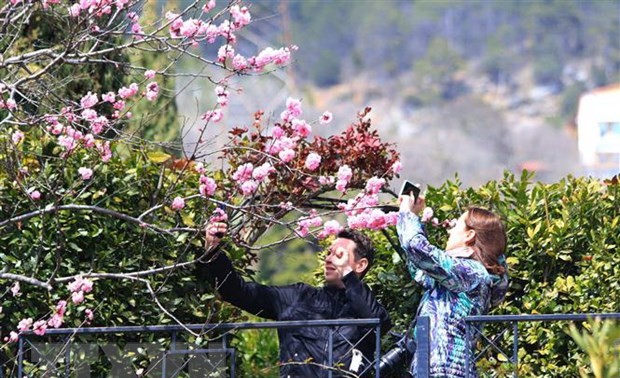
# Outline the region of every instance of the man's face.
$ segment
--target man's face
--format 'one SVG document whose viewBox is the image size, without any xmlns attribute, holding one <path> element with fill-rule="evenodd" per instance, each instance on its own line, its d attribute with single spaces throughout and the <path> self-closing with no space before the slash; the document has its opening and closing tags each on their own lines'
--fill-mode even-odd
<svg viewBox="0 0 620 378">
<path fill-rule="evenodd" d="M 337 238 L 328 249 L 327 254 L 325 258 L 324 271 L 325 280 L 327 284 L 340 284 L 343 270 L 347 266 L 354 270 L 356 265 L 354 249 L 355 249 L 355 244 L 351 239 Z"/>
</svg>

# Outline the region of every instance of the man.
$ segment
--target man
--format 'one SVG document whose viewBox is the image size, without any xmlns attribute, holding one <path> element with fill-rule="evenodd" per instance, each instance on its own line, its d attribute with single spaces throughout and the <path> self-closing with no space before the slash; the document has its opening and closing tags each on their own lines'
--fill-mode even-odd
<svg viewBox="0 0 620 378">
<path fill-rule="evenodd" d="M 374 249 L 370 240 L 363 234 L 348 230 L 341 231 L 329 248 L 325 261 L 324 272 L 326 286 L 316 287 L 301 283 L 284 286 L 269 286 L 246 281 L 234 270 L 230 260 L 219 248 L 220 239 L 228 232 L 226 223 L 214 222 L 207 225 L 205 243 L 207 269 L 216 280 L 216 286 L 222 299 L 246 311 L 265 318 L 283 321 L 360 318 L 380 318 L 381 330 L 384 334 L 391 326 L 389 315 L 383 306 L 377 302 L 369 288 L 361 280 L 372 264 L 374 257 Z M 333 366 L 349 372 L 361 372 L 363 368 L 360 364 L 362 354 L 367 359 L 364 368 L 374 359 L 375 337 L 372 327 L 351 326 L 332 327 L 303 327 L 278 330 L 280 346 L 281 377 L 326 377 L 328 372 L 328 334 L 333 331 Z"/>
</svg>

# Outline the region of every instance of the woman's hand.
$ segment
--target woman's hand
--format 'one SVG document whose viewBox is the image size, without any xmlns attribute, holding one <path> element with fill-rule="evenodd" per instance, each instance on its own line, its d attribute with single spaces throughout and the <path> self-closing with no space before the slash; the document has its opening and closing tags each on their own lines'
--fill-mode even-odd
<svg viewBox="0 0 620 378">
<path fill-rule="evenodd" d="M 409 211 L 417 215 L 421 213 L 426 206 L 424 197 L 420 196 L 414 202 L 413 198 L 409 195 L 403 195 L 399 197 L 400 211 Z"/>
</svg>

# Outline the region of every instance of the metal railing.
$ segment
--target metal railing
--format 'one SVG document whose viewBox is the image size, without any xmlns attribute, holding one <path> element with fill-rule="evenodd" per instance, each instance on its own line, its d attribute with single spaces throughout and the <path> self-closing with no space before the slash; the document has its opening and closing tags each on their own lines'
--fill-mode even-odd
<svg viewBox="0 0 620 378">
<path fill-rule="evenodd" d="M 156 347 L 150 348 L 161 355 L 156 363 L 161 365 L 161 377 L 175 377 L 183 371 L 189 375 L 188 362 L 198 355 L 218 355 L 218 362 L 208 361 L 213 371 L 220 371 L 223 376 L 234 377 L 237 373 L 235 365 L 235 350 L 230 344 L 232 332 L 255 329 L 285 329 L 305 327 L 326 327 L 330 329 L 327 342 L 328 348 L 326 375 L 331 378 L 338 369 L 334 367 L 333 344 L 335 334 L 340 326 L 351 326 L 368 327 L 368 334 L 374 332 L 375 343 L 374 360 L 366 360 L 365 368 L 359 375 L 380 377 L 381 337 L 379 319 L 339 319 L 337 320 L 283 321 L 251 323 L 230 323 L 187 325 L 167 325 L 115 327 L 91 327 L 56 329 L 48 329 L 44 336 L 37 336 L 31 330 L 19 334 L 16 372 L 9 372 L 7 377 L 23 378 L 25 374 L 25 362 L 35 354 L 41 359 L 48 369 L 54 368 L 56 376 L 74 377 L 76 368 L 72 363 L 72 356 L 77 355 L 72 345 L 76 339 L 82 339 L 88 336 L 100 335 L 104 337 L 113 335 L 120 336 L 122 340 L 131 340 L 130 334 L 162 334 L 166 336 L 167 343 L 160 338 Z M 210 342 L 217 341 L 217 347 L 201 348 L 179 340 L 187 334 L 188 330 L 209 338 Z M 428 364 L 430 350 L 421 345 L 418 351 L 418 359 L 421 372 L 417 377 L 424 378 L 428 377 Z M 430 322 L 428 318 L 418 320 L 417 339 L 428 348 Z M 102 357 L 101 349 L 106 349 L 98 344 L 81 344 L 81 353 L 94 353 L 98 358 Z M 113 363 L 108 354 L 121 358 L 130 352 L 117 350 L 110 351 L 109 345 L 103 354 L 116 368 L 119 362 Z M 50 340 L 62 340 L 55 344 L 56 348 L 50 348 Z M 169 362 L 174 357 L 182 357 L 183 361 Z M 355 340 L 347 340 L 353 349 L 356 345 Z M 0 369 L 0 378 L 4 378 L 4 369 Z M 149 345 L 142 344 L 142 349 L 149 349 Z M 169 346 L 164 350 L 160 347 L 164 344 Z M 47 345 L 46 351 L 42 350 Z M 175 371 L 170 371 L 171 366 Z M 87 350 L 85 345 L 91 348 Z M 50 350 L 54 351 L 52 356 Z"/>
<path fill-rule="evenodd" d="M 504 356 L 509 362 L 513 364 L 513 378 L 518 377 L 518 370 L 519 358 L 518 354 L 519 342 L 519 323 L 546 322 L 571 322 L 586 321 L 597 318 L 602 319 L 620 319 L 620 313 L 591 313 L 587 314 L 551 314 L 529 315 L 496 315 L 470 316 L 465 318 L 466 326 L 466 345 L 472 346 L 479 335 L 482 340 L 486 342 L 487 346 L 472 359 L 473 348 L 470 348 L 470 353 L 467 353 L 466 370 L 469 377 L 470 368 L 472 367 L 488 348 L 493 348 Z M 501 333 L 491 338 L 487 337 L 483 332 L 483 325 L 487 323 L 509 323 L 508 328 L 503 330 Z M 507 352 L 500 347 L 497 342 L 502 335 L 512 327 L 512 352 Z"/>
<path fill-rule="evenodd" d="M 375 345 L 374 360 L 366 360 L 365 368 L 359 375 L 380 377 L 381 343 L 379 319 L 340 319 L 336 320 L 284 321 L 251 323 L 224 323 L 216 324 L 116 327 L 103 327 L 60 329 L 49 329 L 44 336 L 37 336 L 31 331 L 21 333 L 18 340 L 17 371 L 6 376 L 21 378 L 25 375 L 24 365 L 28 348 L 35 352 L 39 346 L 33 341 L 47 340 L 51 337 L 63 338 L 62 357 L 58 357 L 50 363 L 64 364 L 64 377 L 73 377 L 70 346 L 76 336 L 95 335 L 116 335 L 127 339 L 130 334 L 166 334 L 169 340 L 168 349 L 157 351 L 161 353 L 161 377 L 176 377 L 183 368 L 187 368 L 188 361 L 172 363 L 170 359 L 176 356 L 190 357 L 201 354 L 218 354 L 227 365 L 222 368 L 218 363 L 212 364 L 213 371 L 220 369 L 228 377 L 235 377 L 237 373 L 235 357 L 236 350 L 231 344 L 232 332 L 256 329 L 285 329 L 305 327 L 327 327 L 331 330 L 328 335 L 327 363 L 324 367 L 328 378 L 337 375 L 338 368 L 334 366 L 333 345 L 334 337 L 340 326 L 357 326 L 369 328 L 369 333 L 374 331 Z M 546 322 L 578 322 L 596 318 L 605 319 L 620 319 L 620 313 L 593 313 L 589 314 L 497 315 L 473 316 L 465 317 L 466 329 L 466 345 L 473 345 L 478 338 L 487 344 L 476 356 L 472 347 L 467 354 L 466 371 L 470 373 L 470 367 L 478 361 L 487 349 L 492 348 L 505 356 L 507 361 L 513 365 L 513 378 L 518 376 L 519 323 Z M 430 377 L 430 357 L 431 353 L 430 322 L 429 317 L 418 317 L 416 327 L 416 378 L 426 378 Z M 201 348 L 178 341 L 190 330 L 219 343 L 216 348 Z M 484 334 L 483 325 L 489 323 L 508 323 L 507 328 L 492 338 Z M 498 343 L 501 337 L 512 330 L 512 351 L 505 351 Z M 355 341 L 349 340 L 351 347 L 356 347 Z M 3 369 L 0 369 L 0 378 L 4 378 Z M 171 367 L 177 371 L 170 372 Z M 160 338 L 157 343 L 163 343 Z"/>
</svg>

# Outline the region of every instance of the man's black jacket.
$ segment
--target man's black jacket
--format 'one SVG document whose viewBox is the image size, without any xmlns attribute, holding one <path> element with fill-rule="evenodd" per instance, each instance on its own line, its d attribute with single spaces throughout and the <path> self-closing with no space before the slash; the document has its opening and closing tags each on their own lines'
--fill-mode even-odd
<svg viewBox="0 0 620 378">
<path fill-rule="evenodd" d="M 327 286 L 318 288 L 302 283 L 283 286 L 269 286 L 245 281 L 234 269 L 230 261 L 223 252 L 206 265 L 211 275 L 215 277 L 217 288 L 223 300 L 251 313 L 269 319 L 282 321 L 357 318 L 379 318 L 381 322 L 381 330 L 384 334 L 391 326 L 389 315 L 383 306 L 377 302 L 369 288 L 352 272 L 343 277 L 344 289 Z M 364 367 L 374 360 L 375 338 L 372 327 L 350 326 L 338 327 L 304 327 L 278 330 L 280 349 L 280 360 L 282 364 L 280 371 L 281 377 L 327 377 L 327 370 L 320 366 L 327 366 L 328 356 L 328 334 L 333 330 L 333 365 L 347 371 L 351 363 L 352 349 L 357 348 L 366 358 Z M 333 372 L 334 378 L 340 374 Z"/>
</svg>

